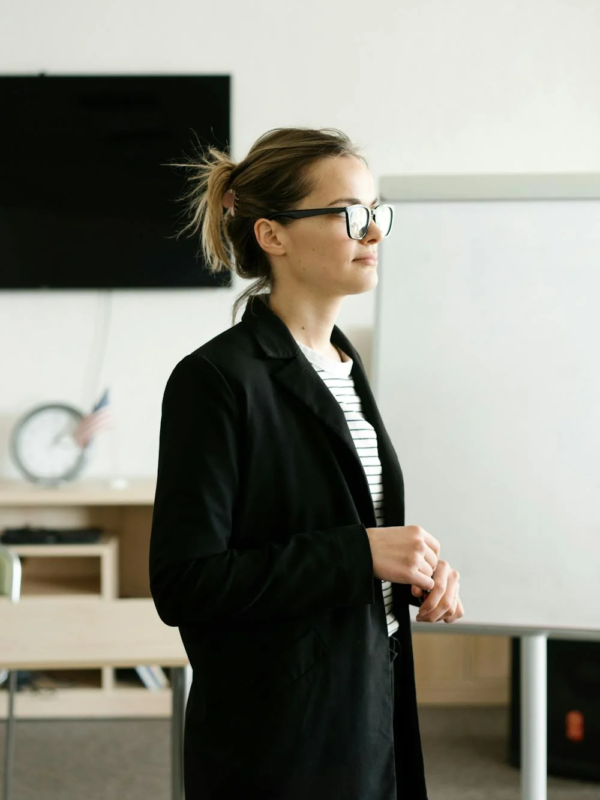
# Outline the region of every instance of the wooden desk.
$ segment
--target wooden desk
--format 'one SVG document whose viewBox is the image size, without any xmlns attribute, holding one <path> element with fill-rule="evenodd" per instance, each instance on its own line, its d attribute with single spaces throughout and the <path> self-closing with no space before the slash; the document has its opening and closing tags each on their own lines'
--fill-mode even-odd
<svg viewBox="0 0 600 800">
<path fill-rule="evenodd" d="M 0 669 L 59 669 L 65 667 L 87 668 L 108 665 L 115 667 L 131 667 L 143 664 L 161 664 L 172 668 L 171 762 L 172 768 L 172 800 L 183 800 L 183 728 L 185 707 L 191 671 L 178 629 L 164 625 L 158 616 L 152 600 L 140 598 L 107 600 L 91 597 L 80 598 L 76 605 L 70 599 L 46 597 L 23 597 L 17 604 L 0 598 Z"/>
</svg>

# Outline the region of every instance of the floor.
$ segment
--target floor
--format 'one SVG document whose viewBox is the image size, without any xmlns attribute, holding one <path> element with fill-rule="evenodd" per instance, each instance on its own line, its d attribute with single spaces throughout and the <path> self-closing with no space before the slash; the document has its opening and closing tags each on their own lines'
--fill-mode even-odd
<svg viewBox="0 0 600 800">
<path fill-rule="evenodd" d="M 18 721 L 13 783 L 13 800 L 159 800 L 169 800 L 169 720 L 112 720 L 68 721 Z M 520 772 L 507 763 L 508 709 L 495 707 L 473 708 L 441 708 L 423 707 L 420 716 L 430 800 L 520 800 Z M 568 780 L 550 776 L 548 780 L 548 800 L 600 800 L 600 783 Z M 0 724 L 0 775 L 2 775 L 4 748 L 4 726 Z"/>
</svg>

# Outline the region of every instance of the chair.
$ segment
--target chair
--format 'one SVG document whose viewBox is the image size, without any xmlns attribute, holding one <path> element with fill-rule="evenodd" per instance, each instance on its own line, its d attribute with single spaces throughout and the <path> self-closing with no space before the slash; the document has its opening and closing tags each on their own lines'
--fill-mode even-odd
<svg viewBox="0 0 600 800">
<path fill-rule="evenodd" d="M 8 707 L 6 731 L 5 764 L 3 786 L 3 800 L 11 800 L 11 790 L 12 767 L 14 748 L 14 697 L 17 685 L 17 671 L 0 670 L 0 684 L 8 678 Z M 5 546 L 0 545 L 0 597 L 7 597 L 13 602 L 18 602 L 20 598 L 21 586 L 21 562 L 18 556 Z"/>
</svg>

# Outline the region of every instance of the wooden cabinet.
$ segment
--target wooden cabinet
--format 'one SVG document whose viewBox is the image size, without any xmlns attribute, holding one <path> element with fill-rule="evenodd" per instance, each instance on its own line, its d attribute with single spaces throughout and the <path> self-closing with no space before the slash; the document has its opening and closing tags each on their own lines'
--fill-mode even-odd
<svg viewBox="0 0 600 800">
<path fill-rule="evenodd" d="M 124 489 L 112 489 L 107 481 L 85 480 L 53 489 L 41 488 L 22 481 L 0 481 L 0 530 L 28 525 L 50 527 L 100 526 L 105 532 L 101 540 L 94 544 L 62 545 L 10 545 L 22 560 L 22 599 L 44 596 L 68 600 L 83 613 L 87 599 L 100 596 L 104 599 L 150 597 L 148 570 L 149 544 L 155 481 L 148 479 L 132 479 Z M 171 712 L 171 689 L 147 690 L 138 679 L 133 670 L 119 670 L 106 666 L 98 669 L 45 671 L 47 689 L 40 673 L 39 692 L 28 689 L 18 692 L 15 703 L 17 718 L 106 717 L 169 717 Z M 0 689 L 0 718 L 6 718 L 6 692 L 4 684 Z"/>
<path fill-rule="evenodd" d="M 486 636 L 481 635 L 433 634 L 413 632 L 413 644 L 415 663 L 415 675 L 419 705 L 508 705 L 510 701 L 510 638 L 496 635 Z M 446 626 L 445 622 L 438 622 L 433 624 Z M 465 621 L 470 610 L 465 609 Z"/>
</svg>

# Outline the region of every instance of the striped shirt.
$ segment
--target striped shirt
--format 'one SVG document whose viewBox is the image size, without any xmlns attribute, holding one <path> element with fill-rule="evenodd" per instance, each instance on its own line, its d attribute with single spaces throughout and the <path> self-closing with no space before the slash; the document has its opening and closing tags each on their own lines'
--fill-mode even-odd
<svg viewBox="0 0 600 800">
<path fill-rule="evenodd" d="M 308 347 L 296 340 L 299 347 L 338 402 L 343 411 L 360 460 L 366 475 L 376 515 L 377 527 L 384 526 L 384 501 L 382 477 L 382 466 L 379 458 L 376 431 L 363 415 L 360 397 L 357 395 L 351 373 L 353 361 L 347 354 L 343 353 L 344 361 L 335 361 Z M 382 581 L 382 585 L 388 632 L 388 636 L 398 630 L 399 624 L 392 611 L 392 589 L 390 581 Z"/>
</svg>

